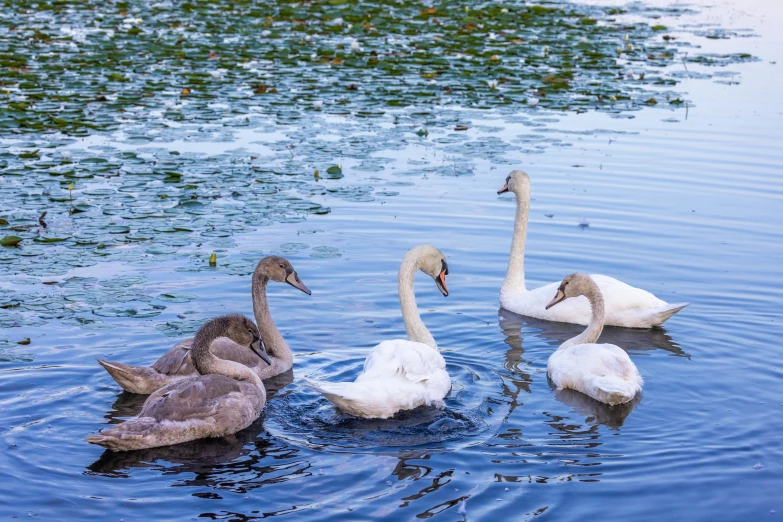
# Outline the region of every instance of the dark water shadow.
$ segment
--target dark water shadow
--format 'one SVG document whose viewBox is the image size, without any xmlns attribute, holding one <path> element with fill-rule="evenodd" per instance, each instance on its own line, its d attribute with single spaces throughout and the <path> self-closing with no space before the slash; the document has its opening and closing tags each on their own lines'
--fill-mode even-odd
<svg viewBox="0 0 783 522">
<path fill-rule="evenodd" d="M 251 453 L 261 454 L 259 458 L 251 459 L 255 462 L 263 457 L 269 442 L 258 436 L 264 431 L 265 411 L 251 426 L 229 437 L 204 439 L 175 445 L 141 450 L 118 452 L 105 450 L 98 460 L 86 468 L 86 474 L 96 474 L 114 477 L 129 477 L 127 471 L 137 468 L 150 467 L 164 469 L 166 474 L 176 474 L 186 472 L 201 474 L 209 473 L 213 468 L 236 460 Z M 138 414 L 147 396 L 122 392 L 118 396 L 111 410 L 106 416 L 110 423 L 115 424 Z M 293 370 L 264 381 L 268 402 L 283 388 L 293 382 Z M 177 465 L 161 465 L 160 461 Z"/>
<path fill-rule="evenodd" d="M 613 406 L 608 405 L 594 399 L 580 392 L 569 389 L 557 390 L 552 386 L 555 399 L 560 402 L 570 407 L 572 411 L 585 416 L 585 423 L 591 426 L 604 425 L 613 429 L 619 429 L 633 410 L 640 402 L 642 398 L 642 394 L 637 394 L 632 401 L 627 403 Z"/>
<path fill-rule="evenodd" d="M 273 405 L 269 412 L 267 428 L 272 434 L 294 445 L 319 451 L 359 453 L 373 452 L 392 456 L 401 448 L 426 447 L 429 451 L 451 449 L 457 445 L 470 443 L 474 437 L 488 430 L 489 426 L 484 421 L 485 416 L 480 407 L 459 411 L 465 406 L 452 396 L 447 397 L 443 409 L 430 406 L 423 406 L 410 410 L 401 411 L 387 419 L 366 419 L 352 416 L 342 412 L 316 392 L 304 388 L 298 393 L 289 395 Z"/>
<path fill-rule="evenodd" d="M 637 329 L 606 326 L 599 339 L 600 343 L 614 344 L 630 352 L 634 352 L 638 355 L 644 355 L 652 350 L 660 349 L 669 352 L 672 356 L 683 357 L 690 359 L 690 355 L 680 348 L 663 327 L 648 329 Z M 519 330 L 524 327 L 536 330 L 536 334 L 543 339 L 551 341 L 550 344 L 556 347 L 584 331 L 585 327 L 581 325 L 548 321 L 522 316 L 501 308 L 498 312 L 501 328 L 508 338 L 516 330 L 519 336 Z"/>
<path fill-rule="evenodd" d="M 510 348 L 504 353 L 503 368 L 507 371 L 500 374 L 502 381 L 503 395 L 508 399 L 509 409 L 505 417 L 507 420 L 517 407 L 524 405 L 520 400 L 521 392 L 531 393 L 532 375 L 526 369 L 527 362 L 524 357 L 525 350 L 521 333 L 521 325 L 510 321 L 500 321 L 500 325 L 504 335 L 504 342 Z"/>
</svg>

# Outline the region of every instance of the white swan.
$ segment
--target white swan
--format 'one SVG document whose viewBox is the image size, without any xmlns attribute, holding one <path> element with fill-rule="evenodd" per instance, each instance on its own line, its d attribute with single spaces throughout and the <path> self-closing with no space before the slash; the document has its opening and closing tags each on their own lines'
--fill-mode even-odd
<svg viewBox="0 0 783 522">
<path fill-rule="evenodd" d="M 124 451 L 165 446 L 210 437 L 221 437 L 233 434 L 249 426 L 260 414 L 266 402 L 265 386 L 255 372 L 244 364 L 218 358 L 210 352 L 210 346 L 215 339 L 227 337 L 237 344 L 253 351 L 265 361 L 267 357 L 256 325 L 243 315 L 234 314 L 215 318 L 201 327 L 194 338 L 191 358 L 200 375 L 176 381 L 159 389 L 147 398 L 138 416 L 87 438 L 87 442 L 97 444 L 115 451 Z"/>
<path fill-rule="evenodd" d="M 398 290 L 403 318 L 406 328 L 407 340 L 384 341 L 372 349 L 365 361 L 363 370 L 354 382 L 333 383 L 304 379 L 305 383 L 321 393 L 343 411 L 354 416 L 366 418 L 389 418 L 399 411 L 413 409 L 422 405 L 443 406 L 443 399 L 451 389 L 451 381 L 445 367 L 445 362 L 432 336 L 422 321 L 416 305 L 413 287 L 415 274 L 418 269 L 431 276 L 444 296 L 448 296 L 445 278 L 448 273 L 448 266 L 444 256 L 438 249 L 426 244 L 417 246 L 407 252 L 401 264 L 398 276 Z"/>
<path fill-rule="evenodd" d="M 309 295 L 310 291 L 301 280 L 289 261 L 279 256 L 268 256 L 259 261 L 252 277 L 252 294 L 254 313 L 268 357 L 263 360 L 253 352 L 225 337 L 214 340 L 211 346 L 211 352 L 219 358 L 239 362 L 253 369 L 260 378 L 264 380 L 286 372 L 292 368 L 293 354 L 271 317 L 266 295 L 266 285 L 270 281 L 284 282 Z M 149 394 L 170 383 L 198 375 L 191 357 L 191 349 L 194 338 L 179 342 L 163 355 L 151 366 L 136 366 L 98 359 L 99 363 L 124 390 L 132 393 Z"/>
<path fill-rule="evenodd" d="M 546 306 L 547 310 L 569 298 L 585 296 L 589 302 L 591 309 L 591 317 L 588 327 L 581 334 L 566 341 L 549 357 L 547 367 L 549 377 L 558 389 L 573 389 L 609 405 L 623 404 L 631 401 L 642 390 L 643 380 L 634 364 L 626 352 L 616 345 L 595 343 L 603 330 L 603 322 L 605 313 L 604 300 L 597 284 L 587 274 L 575 273 L 565 277 L 557 290 L 555 297 Z"/>
<path fill-rule="evenodd" d="M 517 205 L 513 237 L 507 272 L 500 291 L 500 307 L 518 314 L 546 320 L 587 325 L 591 317 L 588 299 L 581 297 L 572 300 L 553 310 L 545 309 L 549 298 L 558 287 L 558 282 L 531 290 L 526 290 L 524 268 L 524 253 L 527 232 L 531 185 L 527 173 L 514 169 L 506 179 L 506 184 L 499 190 L 498 194 L 510 191 L 516 195 Z M 671 305 L 644 290 L 636 288 L 608 276 L 593 274 L 591 276 L 600 289 L 606 304 L 605 325 L 638 328 L 648 328 L 661 325 L 670 317 L 689 304 L 683 303 Z"/>
</svg>

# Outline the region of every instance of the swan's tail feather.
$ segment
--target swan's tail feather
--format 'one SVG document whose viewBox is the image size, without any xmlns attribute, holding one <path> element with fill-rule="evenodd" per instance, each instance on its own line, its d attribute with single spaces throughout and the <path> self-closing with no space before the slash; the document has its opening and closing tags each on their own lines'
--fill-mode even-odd
<svg viewBox="0 0 783 522">
<path fill-rule="evenodd" d="M 137 417 L 103 430 L 99 434 L 88 437 L 85 441 L 102 446 L 114 451 L 126 451 L 172 445 L 202 438 L 206 436 L 196 423 L 187 421 L 177 422 L 158 421 L 150 417 Z"/>
<path fill-rule="evenodd" d="M 150 394 L 162 387 L 178 379 L 178 376 L 170 376 L 159 372 L 153 368 L 128 365 L 121 363 L 107 361 L 98 359 L 98 361 L 114 380 L 125 390 L 132 393 L 143 394 Z"/>
<path fill-rule="evenodd" d="M 655 312 L 651 315 L 651 322 L 652 326 L 660 326 L 667 320 L 675 314 L 690 304 L 691 303 L 677 303 L 679 304 L 670 305 L 663 309 Z"/>
<path fill-rule="evenodd" d="M 352 382 L 332 383 L 324 381 L 320 381 L 304 378 L 303 383 L 309 387 L 319 392 L 342 411 L 351 415 L 368 418 L 386 418 L 393 415 L 394 412 L 372 411 L 374 408 L 369 404 L 361 390 L 361 385 Z"/>
<path fill-rule="evenodd" d="M 623 404 L 631 401 L 641 389 L 642 383 L 641 376 L 635 381 L 629 381 L 612 375 L 608 375 L 597 378 L 594 384 L 596 389 L 594 398 L 609 405 Z"/>
</svg>

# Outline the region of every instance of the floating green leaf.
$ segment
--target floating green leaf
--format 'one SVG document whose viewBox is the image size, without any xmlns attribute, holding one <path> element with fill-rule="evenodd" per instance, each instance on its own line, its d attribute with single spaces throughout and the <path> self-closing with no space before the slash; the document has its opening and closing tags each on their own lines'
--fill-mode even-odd
<svg viewBox="0 0 783 522">
<path fill-rule="evenodd" d="M 7 247 L 11 247 L 16 246 L 24 239 L 18 236 L 4 236 L 0 241 L 0 246 Z"/>
<path fill-rule="evenodd" d="M 327 178 L 332 179 L 341 179 L 343 176 L 342 166 L 338 165 L 334 165 L 327 168 L 326 172 L 327 174 Z"/>
<path fill-rule="evenodd" d="M 71 238 L 67 237 L 47 237 L 39 236 L 34 239 L 35 242 L 42 243 L 55 243 L 65 241 Z"/>
</svg>

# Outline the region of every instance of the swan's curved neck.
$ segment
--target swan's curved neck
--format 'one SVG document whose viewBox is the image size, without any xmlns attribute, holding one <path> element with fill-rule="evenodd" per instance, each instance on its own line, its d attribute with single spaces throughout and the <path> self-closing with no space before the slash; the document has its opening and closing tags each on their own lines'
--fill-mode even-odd
<svg viewBox="0 0 783 522">
<path fill-rule="evenodd" d="M 605 306 L 603 297 L 597 285 L 591 280 L 587 289 L 584 293 L 590 303 L 591 309 L 591 318 L 586 329 L 580 334 L 562 344 L 560 349 L 582 344 L 588 344 L 595 343 L 599 338 L 604 326 L 605 312 Z"/>
<path fill-rule="evenodd" d="M 437 345 L 433 337 L 422 321 L 415 301 L 414 286 L 414 276 L 419 268 L 418 259 L 415 253 L 409 252 L 404 258 L 399 270 L 398 279 L 398 290 L 402 315 L 406 330 L 408 340 L 426 344 L 438 350 Z"/>
<path fill-rule="evenodd" d="M 524 263 L 525 245 L 527 232 L 530 201 L 530 191 L 528 187 L 524 187 L 519 192 L 515 193 L 517 204 L 512 242 L 507 271 L 501 288 L 501 292 L 508 291 L 522 291 L 526 290 L 525 282 Z"/>
<path fill-rule="evenodd" d="M 289 365 L 293 362 L 293 354 L 273 320 L 267 303 L 266 288 L 269 278 L 257 270 L 254 274 L 252 280 L 252 292 L 254 315 L 262 339 L 270 357 L 278 359 L 282 362 Z"/>
<path fill-rule="evenodd" d="M 248 367 L 238 362 L 222 359 L 217 357 L 211 353 L 210 348 L 211 343 L 219 337 L 224 336 L 223 331 L 216 327 L 209 329 L 205 329 L 199 330 L 194 339 L 191 351 L 191 358 L 196 369 L 201 375 L 214 374 L 223 375 L 236 380 L 252 383 L 263 388 L 262 380 Z"/>
</svg>

